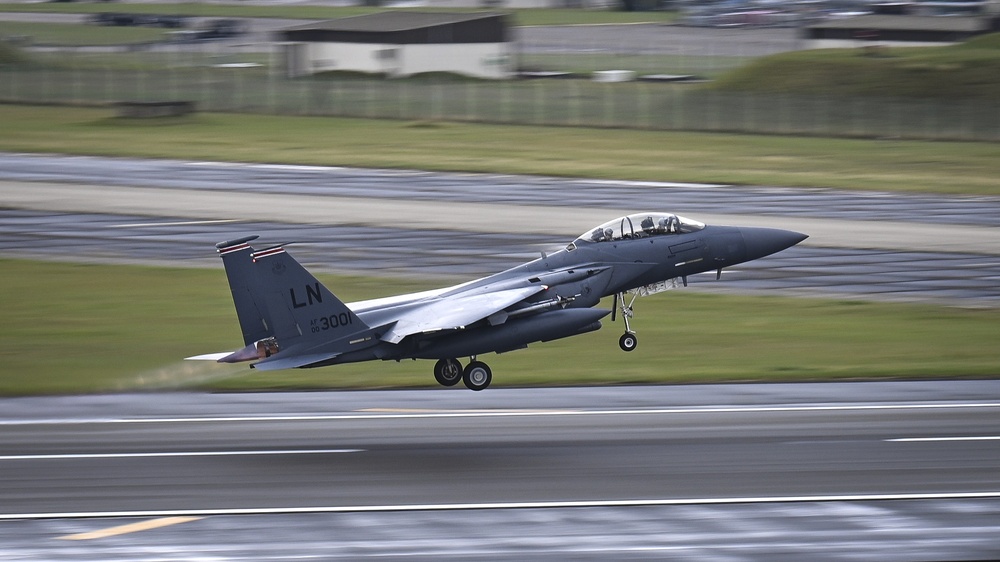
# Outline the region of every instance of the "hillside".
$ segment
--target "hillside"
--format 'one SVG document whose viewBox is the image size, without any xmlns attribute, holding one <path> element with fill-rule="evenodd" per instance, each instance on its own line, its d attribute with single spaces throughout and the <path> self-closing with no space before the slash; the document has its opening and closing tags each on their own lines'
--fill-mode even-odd
<svg viewBox="0 0 1000 562">
<path fill-rule="evenodd" d="M 1000 100 L 1000 33 L 982 36 L 962 44 L 940 47 L 884 48 L 874 54 L 858 49 L 834 49 L 799 51 L 765 57 L 725 75 L 707 87 L 715 90 L 839 96 L 863 96 Z"/>
</svg>

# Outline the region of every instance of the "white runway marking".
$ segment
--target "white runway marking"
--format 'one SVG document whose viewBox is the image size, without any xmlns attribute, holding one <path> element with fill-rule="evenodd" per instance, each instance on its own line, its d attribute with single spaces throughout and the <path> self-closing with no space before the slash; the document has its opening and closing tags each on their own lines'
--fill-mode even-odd
<svg viewBox="0 0 1000 562">
<path fill-rule="evenodd" d="M 247 168 L 264 169 L 286 171 L 298 171 L 321 172 L 348 170 L 349 168 L 333 166 L 326 166 L 281 164 L 251 163 L 233 162 L 193 161 L 188 161 L 183 164 L 190 166 L 215 167 L 232 168 Z"/>
<path fill-rule="evenodd" d="M 167 226 L 171 227 L 178 226 L 206 225 L 213 224 L 222 224 L 243 222 L 243 219 L 217 219 L 215 220 L 181 221 L 167 222 L 158 222 L 138 223 L 111 225 L 110 228 L 133 228 L 156 227 Z"/>
<path fill-rule="evenodd" d="M 128 424 L 189 423 L 272 422 L 327 421 L 350 420 L 435 419 L 446 418 L 501 418 L 567 416 L 686 415 L 729 413 L 773 413 L 863 411 L 887 411 L 1000 408 L 1000 402 L 969 403 L 965 402 L 943 403 L 812 405 L 764 406 L 725 406 L 682 408 L 584 410 L 561 409 L 509 410 L 401 410 L 385 409 L 325 414 L 285 414 L 246 416 L 111 418 L 23 419 L 0 419 L 0 426 L 47 425 Z"/>
<path fill-rule="evenodd" d="M 600 185 L 614 185 L 628 187 L 678 188 L 719 188 L 730 187 L 730 184 L 717 184 L 695 183 L 646 181 L 614 180 L 584 179 L 577 179 L 577 183 Z"/>
<path fill-rule="evenodd" d="M 249 167 L 257 169 L 263 169 L 285 171 L 297 171 L 320 172 L 340 171 L 349 169 L 344 167 L 323 166 L 305 165 L 275 164 L 249 164 Z"/>
<path fill-rule="evenodd" d="M 566 501 L 504 502 L 454 504 L 424 504 L 288 507 L 234 508 L 175 510 L 122 511 L 0 514 L 0 521 L 22 519 L 74 519 L 130 517 L 194 517 L 248 515 L 279 515 L 302 514 L 440 511 L 454 511 L 508 509 L 554 509 L 608 507 L 632 507 L 797 503 L 834 502 L 859 502 L 925 500 L 990 499 L 1000 498 L 1000 491 L 976 492 L 872 494 L 753 497 L 656 499 Z"/>
<path fill-rule="evenodd" d="M 282 450 L 216 451 L 161 452 L 131 453 L 85 453 L 18 455 L 0 455 L 0 461 L 32 460 L 73 459 L 143 458 L 168 457 L 194 457 L 286 455 L 337 454 L 363 452 L 363 449 L 323 449 L 319 450 Z"/>
<path fill-rule="evenodd" d="M 887 442 L 948 442 L 971 441 L 989 441 L 1000 440 L 1000 436 L 956 436 L 954 437 L 931 437 L 909 438 L 904 438 L 886 439 Z"/>
</svg>

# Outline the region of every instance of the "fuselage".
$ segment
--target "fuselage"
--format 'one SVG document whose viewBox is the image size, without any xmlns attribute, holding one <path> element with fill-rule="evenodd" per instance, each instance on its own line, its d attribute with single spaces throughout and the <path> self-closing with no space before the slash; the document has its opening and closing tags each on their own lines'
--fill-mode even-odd
<svg viewBox="0 0 1000 562">
<path fill-rule="evenodd" d="M 634 299 L 686 284 L 689 275 L 718 270 L 784 250 L 807 238 L 802 234 L 778 229 L 711 226 L 670 213 L 648 212 L 618 217 L 584 233 L 562 249 L 500 273 L 442 289 L 345 304 L 279 245 L 257 251 L 249 244 L 256 235 L 222 242 L 216 247 L 224 263 L 246 347 L 230 353 L 198 357 L 227 362 L 257 361 L 251 366 L 264 370 L 303 368 L 371 360 L 437 359 L 433 372 L 438 383 L 449 387 L 461 380 L 473 391 L 488 387 L 493 373 L 477 355 L 513 351 L 533 343 L 558 339 L 597 330 L 611 310 L 597 307 L 603 298 L 614 294 L 613 311 L 620 307 L 625 331 L 618 343 L 624 352 L 634 351 L 639 340 L 630 326 Z M 471 358 L 463 369 L 458 357 Z"/>
<path fill-rule="evenodd" d="M 362 351 L 357 356 L 343 355 L 332 362 L 338 363 L 371 359 L 432 358 L 461 356 L 520 348 L 534 341 L 545 341 L 599 328 L 598 318 L 608 313 L 586 315 L 578 313 L 552 314 L 562 310 L 594 307 L 605 297 L 659 282 L 732 266 L 748 259 L 747 247 L 740 227 L 706 226 L 696 231 L 645 235 L 640 234 L 597 242 L 577 240 L 561 250 L 499 273 L 458 285 L 419 293 L 352 303 L 348 305 L 368 326 L 380 326 L 410 309 L 422 306 L 433 300 L 454 298 L 463 294 L 491 292 L 535 285 L 543 287 L 538 293 L 509 309 L 510 320 L 497 324 L 484 321 L 462 328 L 461 333 L 447 332 L 414 338 L 405 345 L 381 345 Z"/>
</svg>

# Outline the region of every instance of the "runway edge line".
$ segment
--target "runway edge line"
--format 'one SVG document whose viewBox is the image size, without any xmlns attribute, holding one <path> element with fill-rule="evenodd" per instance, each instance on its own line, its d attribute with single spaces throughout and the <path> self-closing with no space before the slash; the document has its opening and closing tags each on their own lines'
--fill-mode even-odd
<svg viewBox="0 0 1000 562">
<path fill-rule="evenodd" d="M 1 514 L 0 521 L 26 520 L 113 518 L 165 517 L 187 517 L 348 513 L 491 510 L 591 508 L 596 507 L 636 507 L 716 505 L 839 502 L 983 499 L 1000 499 L 1000 490 L 977 492 L 823 495 L 774 497 L 698 498 L 619 500 L 542 501 L 536 502 L 494 502 L 459 504 L 430 504 L 396 505 L 235 508 L 176 510 L 154 510 L 87 512 Z"/>
</svg>

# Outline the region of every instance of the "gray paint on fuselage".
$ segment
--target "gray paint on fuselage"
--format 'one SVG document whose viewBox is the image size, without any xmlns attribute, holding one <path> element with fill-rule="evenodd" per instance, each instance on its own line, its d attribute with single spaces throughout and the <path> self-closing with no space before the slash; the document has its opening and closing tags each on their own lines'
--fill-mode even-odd
<svg viewBox="0 0 1000 562">
<path fill-rule="evenodd" d="M 275 333 L 268 338 L 268 355 L 253 365 L 262 369 L 314 367 L 370 360 L 439 359 L 434 375 L 442 385 L 454 384 L 455 358 L 522 349 L 530 344 L 564 338 L 601 328 L 600 320 L 613 311 L 594 307 L 605 297 L 656 285 L 638 294 L 662 290 L 670 280 L 721 269 L 778 252 L 803 240 L 805 235 L 779 229 L 709 226 L 670 214 L 642 213 L 604 223 L 560 250 L 502 272 L 462 284 L 424 292 L 346 304 L 326 289 L 280 246 L 254 253 L 242 240 L 223 243 L 218 248 L 227 266 L 236 265 L 234 273 L 245 273 L 244 261 L 252 257 L 254 280 L 233 284 L 234 300 L 243 325 L 252 328 L 260 318 L 259 305 L 264 304 L 264 320 Z M 461 377 L 473 391 L 487 387 L 492 376 L 484 363 L 475 361 L 466 368 Z M 636 337 L 627 324 L 632 306 L 619 298 L 627 330 L 618 343 L 625 352 L 635 348 Z M 238 290 L 250 290 L 254 307 L 247 306 Z M 231 356 L 240 360 L 254 351 L 248 347 Z"/>
</svg>

